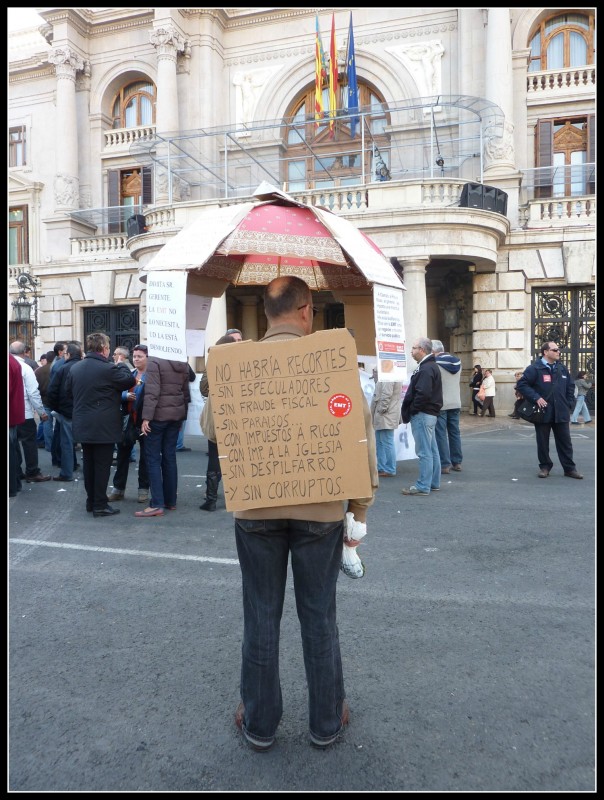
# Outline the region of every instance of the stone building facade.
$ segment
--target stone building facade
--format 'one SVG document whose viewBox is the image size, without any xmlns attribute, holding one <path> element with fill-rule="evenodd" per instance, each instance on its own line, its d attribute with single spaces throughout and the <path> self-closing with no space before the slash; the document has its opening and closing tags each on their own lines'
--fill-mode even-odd
<svg viewBox="0 0 604 800">
<path fill-rule="evenodd" d="M 376 243 L 402 275 L 407 339 L 426 334 L 461 356 L 467 384 L 474 363 L 492 367 L 498 388 L 497 408 L 512 409 L 514 372 L 532 361 L 542 338 L 558 340 L 569 368 L 595 371 L 595 9 L 358 8 L 352 10 L 359 103 L 358 122 L 347 104 L 349 9 L 334 10 L 340 91 L 332 138 L 327 119 L 314 120 L 316 19 L 325 49 L 329 54 L 332 9 L 272 9 L 74 8 L 42 10 L 43 27 L 11 35 L 9 42 L 9 276 L 10 337 L 30 338 L 37 356 L 62 339 L 83 339 L 90 330 L 105 329 L 117 345 L 145 341 L 146 295 L 138 270 L 179 230 L 205 209 L 247 199 L 264 179 L 307 203 L 325 205 L 350 220 Z M 233 286 L 213 302 L 207 329 L 210 342 L 230 326 L 240 327 L 248 339 L 263 335 L 260 287 Z M 371 305 L 371 293 L 324 293 L 316 297 L 318 327 L 345 326 L 358 306 Z M 15 320 L 20 306 L 29 306 L 32 322 Z"/>
</svg>

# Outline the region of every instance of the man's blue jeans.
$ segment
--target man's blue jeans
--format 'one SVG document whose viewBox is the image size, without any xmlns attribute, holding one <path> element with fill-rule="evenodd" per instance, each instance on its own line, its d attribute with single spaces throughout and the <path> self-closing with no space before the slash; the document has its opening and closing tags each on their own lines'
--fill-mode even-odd
<svg viewBox="0 0 604 800">
<path fill-rule="evenodd" d="M 453 464 L 461 464 L 462 460 L 461 436 L 459 423 L 460 415 L 460 409 L 449 409 L 440 412 L 438 417 L 436 427 L 436 438 L 441 464 L 441 468 L 449 467 Z"/>
<path fill-rule="evenodd" d="M 151 494 L 150 507 L 159 508 L 176 506 L 178 477 L 176 451 L 176 443 L 181 422 L 151 420 L 150 430 L 146 437 L 144 448 Z"/>
<path fill-rule="evenodd" d="M 255 520 L 235 519 L 236 544 L 242 576 L 244 627 L 240 693 L 245 709 L 245 729 L 255 738 L 271 740 L 274 736 L 281 718 L 283 706 L 279 673 L 279 645 L 281 620 L 287 576 L 288 559 L 290 551 L 298 618 L 300 622 L 309 704 L 309 728 L 315 738 L 329 740 L 342 726 L 342 707 L 345 696 L 338 630 L 336 620 L 336 584 L 340 569 L 343 541 L 343 521 L 322 523 L 287 519 L 277 520 Z"/>
<path fill-rule="evenodd" d="M 57 420 L 60 426 L 60 448 L 61 456 L 60 475 L 70 480 L 73 479 L 74 463 L 74 446 L 72 428 L 72 420 L 55 411 Z"/>
<path fill-rule="evenodd" d="M 396 475 L 396 453 L 394 439 L 394 429 L 379 429 L 375 430 L 377 463 L 378 472 L 385 472 L 392 475 Z"/>
<path fill-rule="evenodd" d="M 45 406 L 45 411 L 48 417 L 48 418 L 45 422 L 41 422 L 43 434 L 43 443 L 47 452 L 52 452 L 52 443 L 54 428 L 54 419 L 49 408 Z"/>
<path fill-rule="evenodd" d="M 416 488 L 420 491 L 429 493 L 432 488 L 440 488 L 441 464 L 435 433 L 437 416 L 420 412 L 412 416 L 410 421 L 412 433 L 415 443 L 415 451 L 419 461 L 419 476 L 416 482 Z"/>
</svg>

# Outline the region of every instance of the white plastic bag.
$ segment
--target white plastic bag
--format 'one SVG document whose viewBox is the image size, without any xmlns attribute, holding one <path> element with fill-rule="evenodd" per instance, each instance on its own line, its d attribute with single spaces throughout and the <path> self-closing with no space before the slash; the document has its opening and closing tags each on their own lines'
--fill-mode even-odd
<svg viewBox="0 0 604 800">
<path fill-rule="evenodd" d="M 365 536 L 367 531 L 366 524 L 356 521 L 352 512 L 347 512 L 345 517 L 344 538 L 344 543 L 342 556 L 341 569 L 348 577 L 355 578 L 363 577 L 365 573 L 365 567 L 357 552 L 357 546 L 348 546 L 347 541 L 359 541 Z"/>
<path fill-rule="evenodd" d="M 344 538 L 345 541 L 352 541 L 350 540 L 359 541 L 367 534 L 367 528 L 366 523 L 362 523 L 356 520 L 352 512 L 346 512 Z"/>
<path fill-rule="evenodd" d="M 360 578 L 364 576 L 365 572 L 365 566 L 357 553 L 357 547 L 351 547 L 344 543 L 341 563 L 340 568 L 348 577 L 355 578 Z"/>
</svg>

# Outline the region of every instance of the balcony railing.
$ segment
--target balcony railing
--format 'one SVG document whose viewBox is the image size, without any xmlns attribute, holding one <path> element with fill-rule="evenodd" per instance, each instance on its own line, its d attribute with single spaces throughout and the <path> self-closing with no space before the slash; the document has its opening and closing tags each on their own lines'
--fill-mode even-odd
<svg viewBox="0 0 604 800">
<path fill-rule="evenodd" d="M 527 95 L 540 95 L 544 93 L 557 92 L 571 90 L 575 93 L 578 88 L 584 87 L 590 92 L 595 92 L 596 74 L 595 66 L 590 66 L 531 72 L 527 76 Z"/>
<path fill-rule="evenodd" d="M 155 138 L 156 129 L 155 125 L 144 126 L 120 129 L 112 129 L 104 132 L 105 145 L 105 149 L 127 149 L 134 143 L 143 141 L 152 140 Z"/>
</svg>

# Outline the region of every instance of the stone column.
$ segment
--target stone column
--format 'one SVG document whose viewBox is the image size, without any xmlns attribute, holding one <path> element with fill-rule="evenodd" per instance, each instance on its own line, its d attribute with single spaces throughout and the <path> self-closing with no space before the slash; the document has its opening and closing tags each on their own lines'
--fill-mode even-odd
<svg viewBox="0 0 604 800">
<path fill-rule="evenodd" d="M 69 210 L 79 207 L 78 150 L 78 129 L 76 107 L 76 72 L 84 69 L 84 60 L 73 50 L 67 46 L 53 48 L 49 55 L 49 62 L 55 65 L 57 79 L 56 102 L 56 117 L 57 121 L 56 132 L 56 171 L 54 181 L 55 210 Z"/>
<path fill-rule="evenodd" d="M 513 77 L 510 14 L 509 8 L 489 8 L 486 38 L 485 83 L 485 95 L 487 99 L 497 104 L 503 112 L 505 117 L 502 129 L 485 132 L 485 173 L 489 172 L 489 179 L 496 177 L 497 173 L 508 174 L 515 166 L 513 138 Z"/>
<path fill-rule="evenodd" d="M 424 256 L 412 259 L 397 259 L 403 270 L 403 282 L 406 289 L 403 293 L 403 307 L 405 334 L 409 358 L 411 343 L 416 339 L 427 335 L 427 310 L 426 287 L 426 267 L 430 260 Z"/>
<path fill-rule="evenodd" d="M 226 295 L 224 292 L 220 297 L 213 297 L 212 300 L 206 327 L 206 339 L 205 343 L 206 355 L 209 347 L 213 346 L 218 339 L 224 335 L 227 328 L 227 318 Z"/>
<path fill-rule="evenodd" d="M 177 53 L 185 51 L 185 40 L 181 33 L 172 25 L 161 25 L 150 32 L 150 40 L 157 50 L 157 84 L 156 127 L 157 135 L 167 138 L 179 134 L 178 96 L 177 89 Z M 172 185 L 168 180 L 169 153 L 168 144 L 158 144 L 157 152 L 163 163 L 163 166 L 156 165 L 155 186 L 155 203 L 172 203 Z"/>
<path fill-rule="evenodd" d="M 258 296 L 242 296 L 237 298 L 242 307 L 242 336 L 244 340 L 249 339 L 256 341 L 258 340 L 258 320 L 257 316 Z"/>
</svg>

